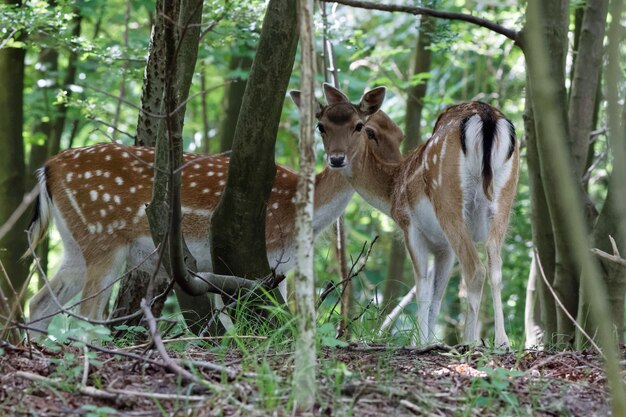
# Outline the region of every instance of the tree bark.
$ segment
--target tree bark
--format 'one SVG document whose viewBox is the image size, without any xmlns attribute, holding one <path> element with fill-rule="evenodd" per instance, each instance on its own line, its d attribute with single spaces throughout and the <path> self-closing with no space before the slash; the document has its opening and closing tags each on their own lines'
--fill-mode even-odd
<svg viewBox="0 0 626 417">
<path fill-rule="evenodd" d="M 544 280 L 542 273 L 552 287 L 554 283 L 556 253 L 553 229 L 548 207 L 541 173 L 535 124 L 532 105 L 532 99 L 529 89 L 527 89 L 524 117 L 527 149 L 527 162 L 529 174 L 531 209 L 531 223 L 533 235 L 533 244 L 536 249 L 541 266 L 534 269 L 536 287 L 538 295 L 538 301 L 541 311 L 541 322 L 543 329 L 543 343 L 547 346 L 551 346 L 556 341 L 552 338 L 557 334 L 557 314 L 555 301 Z"/>
<path fill-rule="evenodd" d="M 315 121 L 314 110 L 316 106 L 314 93 L 315 67 L 315 60 L 313 20 L 313 0 L 298 0 L 298 20 L 300 28 L 302 70 L 301 79 L 302 98 L 300 112 L 300 172 L 296 197 L 296 250 L 295 295 L 298 333 L 296 337 L 294 361 L 293 396 L 296 410 L 311 412 L 315 403 L 316 389 L 316 361 L 315 338 L 316 316 L 314 301 L 315 292 L 313 254 L 313 211 L 315 172 L 314 131 Z"/>
<path fill-rule="evenodd" d="M 233 141 L 237 123 L 247 84 L 247 80 L 240 77 L 234 77 L 226 88 L 224 99 L 224 117 L 221 123 L 220 134 L 220 151 L 224 152 L 232 149 Z M 229 64 L 229 71 L 240 70 L 244 70 L 249 71 L 252 65 L 252 53 L 246 46 L 245 50 L 234 53 Z"/>
<path fill-rule="evenodd" d="M 297 38 L 296 10 L 295 2 L 287 0 L 270 0 L 264 20 L 259 43 L 249 79 L 236 128 L 225 191 L 211 219 L 212 256 L 215 273 L 258 278 L 265 276 L 270 272 L 266 254 L 265 229 L 266 202 L 271 190 L 275 174 L 274 149 L 281 111 L 295 57 Z"/>
<path fill-rule="evenodd" d="M 605 78 L 606 86 L 609 141 L 613 157 L 613 168 L 609 181 L 609 187 L 603 207 L 593 231 L 593 238 L 594 246 L 606 252 L 614 253 L 609 241 L 609 235 L 614 238 L 618 249 L 623 256 L 626 246 L 626 219 L 624 215 L 626 208 L 626 103 L 622 107 L 620 115 L 619 96 L 619 85 L 623 84 L 623 78 L 620 67 L 620 43 L 623 33 L 619 23 L 623 7 L 623 0 L 611 2 L 612 22 L 609 31 L 608 57 Z M 610 314 L 618 343 L 623 342 L 624 338 L 624 307 L 626 288 L 626 271 L 621 267 L 604 259 L 599 259 L 601 276 L 606 285 L 607 289 Z M 592 301 L 589 293 L 583 290 L 580 305 L 579 316 L 589 334 L 595 335 L 597 331 L 597 324 L 586 320 L 592 309 Z"/>
<path fill-rule="evenodd" d="M 568 114 L 569 122 L 569 147 L 571 151 L 573 167 L 579 178 L 583 175 L 588 152 L 590 134 L 593 127 L 593 111 L 598 85 L 598 79 L 602 66 L 603 44 L 606 21 L 608 10 L 608 0 L 588 0 L 585 7 L 577 54 L 581 59 L 576 59 L 574 68 Z"/>
<path fill-rule="evenodd" d="M 578 309 L 580 265 L 577 259 L 573 256 L 574 250 L 566 218 L 563 213 L 572 212 L 572 207 L 567 205 L 561 195 L 561 190 L 550 157 L 547 142 L 555 139 L 546 134 L 549 130 L 548 121 L 545 114 L 537 108 L 537 98 L 532 94 L 533 106 L 537 136 L 537 146 L 541 171 L 541 176 L 554 233 L 556 253 L 554 288 L 559 298 L 571 316 L 575 317 Z M 556 116 L 566 139 L 568 134 L 565 80 L 565 60 L 567 52 L 567 39 L 569 16 L 569 1 L 560 0 L 539 4 L 543 18 L 537 27 L 550 57 L 548 61 L 549 81 L 534 79 L 531 72 L 530 80 L 531 91 L 537 91 L 537 84 L 551 87 L 550 98 L 556 101 L 549 103 L 556 109 Z M 576 327 L 562 310 L 557 309 L 557 344 L 561 346 L 571 345 L 574 341 Z M 532 59 L 527 53 L 529 48 L 538 47 L 537 45 L 526 45 L 527 59 Z M 569 175 L 574 174 L 570 159 L 569 164 Z M 576 176 L 576 185 L 580 187 L 580 182 Z"/>
<path fill-rule="evenodd" d="M 548 202 L 557 240 L 557 274 L 555 286 L 559 284 L 559 257 L 564 258 L 566 254 L 562 252 L 559 239 L 567 241 L 571 250 L 567 255 L 582 272 L 582 280 L 590 299 L 592 318 L 598 326 L 598 338 L 606 364 L 605 369 L 612 396 L 612 415 L 626 416 L 626 397 L 617 359 L 617 353 L 611 333 L 611 327 L 606 318 L 610 314 L 606 303 L 607 295 L 599 278 L 597 264 L 592 258 L 588 245 L 584 217 L 579 202 L 579 197 L 576 183 L 581 184 L 576 178 L 571 176 L 571 163 L 568 159 L 565 125 L 559 108 L 560 98 L 557 94 L 560 88 L 555 82 L 553 70 L 550 66 L 551 51 L 547 46 L 545 33 L 542 29 L 542 18 L 556 17 L 545 13 L 545 9 L 539 0 L 529 0 L 527 10 L 527 40 L 524 52 L 528 60 L 531 94 L 538 126 L 538 145 L 542 174 L 552 174 L 551 178 L 544 182 Z M 557 194 L 561 205 L 553 204 Z M 563 209 L 557 215 L 553 208 Z M 614 16 L 622 16 L 620 11 Z M 617 49 L 618 42 L 613 46 Z M 551 1 L 549 6 L 555 5 Z"/>
<path fill-rule="evenodd" d="M 142 107 L 138 117 L 137 132 L 135 143 L 141 146 L 155 146 L 160 137 L 163 142 L 167 133 L 163 118 L 153 116 L 165 114 L 164 99 L 167 78 L 171 72 L 175 72 L 175 97 L 178 107 L 187 99 L 197 58 L 202 11 L 201 2 L 178 2 L 174 6 L 176 10 L 174 17 L 177 22 L 175 33 L 175 47 L 177 54 L 174 60 L 175 68 L 167 68 L 166 63 L 166 49 L 164 35 L 165 26 L 163 12 L 164 0 L 157 0 L 156 17 L 151 37 L 150 51 L 146 67 L 142 97 Z M 150 282 L 151 274 L 140 271 L 133 271 L 122 280 L 114 311 L 114 317 L 120 317 L 138 310 L 141 299 L 147 296 L 151 298 L 165 291 L 169 281 L 158 277 L 154 283 Z M 188 323 L 197 323 L 199 315 L 204 317 L 213 311 L 212 299 L 206 296 L 192 297 L 177 289 L 176 293 L 184 315 Z M 186 106 L 182 106 L 176 113 L 172 115 L 174 131 L 169 133 L 181 136 Z M 151 307 L 158 317 L 163 307 L 164 299 Z M 163 223 L 162 228 L 167 229 L 168 216 L 164 216 L 160 219 Z M 140 319 L 138 318 L 128 324 L 138 324 Z"/>
<path fill-rule="evenodd" d="M 0 193 L 3 197 L 0 201 L 0 225 L 4 224 L 21 202 L 25 192 L 26 167 L 22 132 L 24 116 L 23 109 L 24 69 L 25 48 L 4 47 L 0 52 L 0 120 Z M 0 261 L 3 265 L 7 276 L 0 276 L 0 287 L 7 298 L 10 306 L 23 301 L 17 299 L 11 286 L 18 292 L 24 284 L 28 273 L 28 264 L 18 260 L 28 247 L 25 231 L 27 224 L 28 216 L 24 214 L 5 237 L 0 242 Z M 18 1 L 3 1 L 4 4 L 11 4 L 21 6 L 22 2 Z"/>
</svg>

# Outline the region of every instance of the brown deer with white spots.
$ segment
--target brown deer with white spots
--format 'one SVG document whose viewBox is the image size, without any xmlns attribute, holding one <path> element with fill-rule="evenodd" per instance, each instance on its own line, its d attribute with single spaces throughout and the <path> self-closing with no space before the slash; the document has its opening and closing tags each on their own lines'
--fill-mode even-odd
<svg viewBox="0 0 626 417">
<path fill-rule="evenodd" d="M 478 316 L 486 271 L 479 258 L 475 243 L 484 242 L 486 247 L 494 310 L 496 346 L 508 346 L 501 299 L 501 247 L 505 237 L 518 179 L 519 151 L 513 126 L 499 110 L 485 103 L 473 102 L 451 106 L 439 116 L 430 140 L 398 162 L 381 161 L 377 154 L 378 144 L 392 142 L 392 137 L 401 137 L 401 131 L 389 117 L 381 111 L 373 114 L 363 127 L 355 116 L 351 122 L 337 123 L 336 112 L 349 113 L 350 103 L 344 94 L 330 85 L 325 85 L 325 95 L 329 105 L 319 107 L 318 126 L 322 136 L 329 166 L 343 174 L 361 196 L 372 205 L 394 219 L 401 229 L 413 264 L 417 290 L 419 338 L 421 342 L 432 342 L 443 294 L 448 282 L 455 254 L 459 259 L 468 295 L 468 307 L 464 332 L 465 341 L 478 340 Z M 369 97 L 371 106 L 380 107 L 386 91 L 377 89 Z M 428 274 L 428 262 L 432 255 L 433 270 Z"/>
<path fill-rule="evenodd" d="M 79 306 L 80 315 L 97 320 L 102 320 L 111 285 L 121 274 L 123 265 L 151 272 L 155 270 L 157 260 L 145 212 L 146 205 L 150 202 L 152 193 L 154 151 L 150 148 L 128 147 L 113 143 L 106 143 L 93 146 L 68 150 L 52 158 L 38 171 L 40 190 L 35 216 L 30 227 L 34 246 L 43 238 L 52 218 L 60 234 L 64 248 L 63 260 L 50 285 L 60 303 L 65 304 L 82 290 L 82 299 L 90 299 Z M 229 158 L 223 155 L 205 156 L 188 153 L 184 156 L 181 193 L 183 220 L 183 233 L 192 255 L 196 258 L 199 271 L 210 272 L 212 268 L 209 234 L 210 218 L 218 203 L 226 182 Z M 295 209 L 294 200 L 298 178 L 297 174 L 285 167 L 277 165 L 275 181 L 267 204 L 266 225 L 266 244 L 270 266 L 276 266 L 277 273 L 283 273 L 293 267 L 295 250 Z M 315 235 L 332 223 L 342 214 L 355 191 L 339 172 L 326 168 L 316 176 L 313 226 Z M 45 286 L 30 301 L 30 319 L 37 328 L 45 329 L 51 317 L 59 308 Z M 381 158 L 398 161 L 401 157 L 398 146 L 381 146 Z"/>
</svg>

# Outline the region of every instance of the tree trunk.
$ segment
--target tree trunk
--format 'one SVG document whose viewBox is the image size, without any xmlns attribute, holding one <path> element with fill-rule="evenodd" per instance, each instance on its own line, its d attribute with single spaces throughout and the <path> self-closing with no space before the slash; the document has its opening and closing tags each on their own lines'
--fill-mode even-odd
<svg viewBox="0 0 626 417">
<path fill-rule="evenodd" d="M 293 396 L 296 410 L 311 412 L 315 403 L 316 391 L 316 362 L 315 339 L 316 315 L 314 304 L 315 290 L 313 256 L 313 211 L 315 172 L 314 129 L 315 123 L 314 110 L 316 106 L 314 93 L 315 67 L 315 60 L 313 20 L 313 0 L 298 0 L 298 18 L 300 29 L 302 68 L 301 81 L 302 99 L 300 113 L 300 172 L 296 197 L 296 250 L 295 295 L 298 333 L 296 337 L 294 361 Z"/>
<path fill-rule="evenodd" d="M 529 89 L 527 89 L 524 117 L 524 123 L 526 135 L 527 153 L 527 160 L 529 175 L 531 210 L 531 221 L 533 236 L 533 244 L 537 251 L 538 260 L 542 265 L 534 269 L 536 287 L 538 295 L 538 301 L 541 311 L 541 323 L 543 327 L 543 342 L 546 346 L 550 346 L 555 342 L 554 337 L 557 333 L 557 314 L 555 301 L 545 282 L 546 279 L 552 287 L 554 282 L 556 256 L 555 251 L 554 235 L 541 174 L 540 164 L 537 143 L 537 137 L 532 105 L 532 99 Z M 532 330 L 527 328 L 527 332 Z"/>
<path fill-rule="evenodd" d="M 245 80 L 240 77 L 234 77 L 226 88 L 224 99 L 224 117 L 221 123 L 220 134 L 220 151 L 224 152 L 232 149 L 233 141 L 238 118 L 247 84 L 247 80 Z M 246 46 L 246 50 L 234 52 L 229 65 L 229 71 L 240 70 L 244 70 L 249 71 L 252 65 L 252 51 L 248 51 Z"/>
<path fill-rule="evenodd" d="M 618 249 L 623 256 L 626 246 L 626 219 L 623 215 L 626 211 L 626 104 L 623 105 L 621 115 L 619 103 L 619 86 L 624 82 L 620 66 L 620 47 L 623 31 L 619 23 L 622 14 L 623 0 L 611 2 L 611 11 L 612 21 L 609 31 L 608 57 L 605 74 L 609 136 L 609 141 L 613 155 L 613 168 L 609 182 L 609 187 L 604 205 L 593 231 L 593 237 L 594 245 L 605 252 L 613 253 L 609 240 L 609 235 L 614 238 Z M 607 287 L 610 314 L 618 343 L 624 341 L 624 307 L 626 288 L 626 270 L 601 258 L 600 263 L 602 278 Z M 585 320 L 591 310 L 593 302 L 587 291 L 582 291 L 580 317 Z M 597 324 L 585 321 L 585 328 L 589 334 L 595 335 L 597 331 Z"/>
<path fill-rule="evenodd" d="M 538 147 L 545 189 L 555 233 L 557 245 L 557 272 L 555 286 L 559 291 L 559 275 L 564 269 L 559 270 L 559 261 L 563 262 L 568 254 L 571 264 L 582 271 L 582 280 L 589 295 L 593 320 L 598 326 L 598 338 L 606 364 L 605 369 L 613 400 L 612 405 L 613 415 L 626 416 L 626 397 L 617 359 L 617 353 L 611 333 L 611 327 L 605 318 L 610 315 L 606 303 L 607 295 L 599 278 L 597 265 L 592 258 L 588 245 L 584 219 L 577 186 L 581 182 L 576 178 L 571 176 L 571 162 L 568 157 L 565 123 L 558 105 L 561 98 L 558 94 L 560 87 L 554 77 L 554 68 L 550 68 L 550 58 L 554 58 L 554 52 L 547 45 L 542 18 L 556 17 L 546 12 L 545 5 L 538 0 L 530 0 L 527 9 L 527 30 L 525 34 L 524 51 L 528 61 L 531 95 L 537 123 Z M 563 252 L 560 239 L 568 242 L 570 253 Z M 618 51 L 619 41 L 610 43 Z M 566 334 L 564 342 L 569 342 L 570 334 Z M 621 17 L 621 12 L 614 14 Z M 567 298 L 563 303 L 570 303 Z M 549 6 L 555 5 L 550 1 Z M 557 195 L 559 202 L 555 202 Z"/>
<path fill-rule="evenodd" d="M 383 294 L 384 306 L 381 314 L 385 315 L 397 305 L 399 297 L 414 284 L 408 283 L 404 273 L 404 265 L 406 261 L 406 249 L 401 239 L 394 237 L 392 243 L 389 256 L 390 260 Z M 407 103 L 405 119 L 405 136 L 404 149 L 405 153 L 417 147 L 421 142 L 421 125 L 423 105 L 423 100 L 426 95 L 428 80 L 424 79 L 409 88 L 407 94 Z M 416 46 L 416 50 L 412 75 L 427 74 L 430 70 L 432 58 L 432 52 L 430 48 L 432 40 L 431 34 L 434 30 L 436 21 L 428 16 L 422 16 L 421 21 L 419 35 Z M 399 235 L 396 225 L 394 235 Z"/>
<path fill-rule="evenodd" d="M 163 0 L 157 0 L 156 5 L 156 18 L 152 30 L 148 58 L 144 75 L 142 96 L 141 103 L 141 110 L 138 117 L 137 132 L 135 140 L 135 144 L 139 146 L 154 146 L 158 136 L 163 134 L 162 127 L 162 119 L 152 116 L 163 114 L 163 100 L 166 76 L 165 59 L 165 47 L 163 39 L 163 20 L 158 16 L 162 13 L 163 7 Z"/>
<path fill-rule="evenodd" d="M 562 214 L 572 211 L 572 207 L 567 205 L 561 195 L 561 191 L 548 151 L 548 141 L 555 141 L 547 133 L 551 128 L 545 114 L 537 108 L 537 98 L 532 94 L 533 106 L 537 136 L 537 146 L 541 171 L 541 176 L 554 233 L 556 253 L 554 288 L 559 298 L 571 316 L 575 318 L 578 307 L 580 266 L 579 260 L 572 256 L 574 250 L 566 217 Z M 545 2 L 540 5 L 542 19 L 539 27 L 537 27 L 550 57 L 549 64 L 549 81 L 529 78 L 531 91 L 537 91 L 537 83 L 551 88 L 549 97 L 555 101 L 550 103 L 556 110 L 557 121 L 565 133 L 564 137 L 568 138 L 565 78 L 565 60 L 567 52 L 567 39 L 569 15 L 569 2 L 564 0 Z M 575 325 L 562 309 L 557 309 L 557 344 L 564 346 L 573 344 L 575 335 Z M 568 160 L 570 177 L 574 174 L 570 159 Z M 578 192 L 581 185 L 579 178 L 574 176 Z M 527 45 L 529 49 L 538 45 Z"/>
<path fill-rule="evenodd" d="M 150 51 L 145 73 L 142 100 L 142 109 L 139 114 L 137 128 L 136 144 L 142 146 L 155 146 L 159 136 L 163 139 L 167 132 L 162 119 L 151 115 L 165 114 L 164 99 L 167 75 L 171 71 L 175 71 L 177 107 L 187 99 L 197 58 L 202 11 L 201 2 L 181 2 L 176 4 L 178 29 L 175 34 L 178 45 L 178 54 L 175 59 L 176 69 L 167 69 L 165 60 L 166 52 L 164 37 L 163 0 L 157 0 L 157 16 L 151 37 Z M 168 284 L 168 280 L 156 278 L 156 282 L 150 283 L 151 274 L 140 271 L 133 271 L 122 280 L 114 311 L 114 317 L 120 317 L 138 310 L 141 299 L 147 296 L 151 298 L 165 291 Z M 192 297 L 177 289 L 176 293 L 184 315 L 189 323 L 197 323 L 198 313 L 204 317 L 213 311 L 212 301 L 208 296 Z M 181 135 L 186 106 L 184 106 L 172 115 L 176 132 L 171 133 Z M 152 306 L 155 315 L 159 315 L 163 307 L 164 299 Z M 138 324 L 140 318 L 138 318 L 127 324 Z M 161 219 L 167 229 L 167 217 Z"/>
<path fill-rule="evenodd" d="M 590 134 L 593 127 L 593 112 L 589 110 L 594 108 L 599 77 L 602 66 L 603 43 L 609 0 L 588 0 L 586 4 L 579 39 L 578 57 L 583 57 L 583 59 L 576 59 L 574 68 L 568 114 L 570 135 L 569 142 L 569 147 L 572 153 L 573 167 L 579 178 L 583 175 L 588 152 Z"/>
<path fill-rule="evenodd" d="M 9 47 L 5 47 L 0 50 L 0 117 L 0 193 L 3 197 L 0 201 L 0 225 L 4 224 L 21 202 L 25 192 L 26 169 L 22 131 L 23 127 L 23 102 L 25 49 Z M 28 264 L 18 260 L 28 247 L 25 231 L 27 225 L 28 215 L 23 215 L 10 231 L 0 242 L 0 260 L 8 276 L 0 275 L 0 286 L 3 292 L 8 299 L 8 305 L 13 306 L 18 300 L 12 289 L 19 292 L 26 279 L 28 271 Z M 21 5 L 21 1 L 3 1 L 4 4 Z"/>
<path fill-rule="evenodd" d="M 266 276 L 270 271 L 266 254 L 265 235 L 266 202 L 271 190 L 275 174 L 274 149 L 282 107 L 294 60 L 297 42 L 296 3 L 288 0 L 270 0 L 264 20 L 259 43 L 249 79 L 236 128 L 225 191 L 211 219 L 212 258 L 215 273 L 258 278 Z"/>
</svg>

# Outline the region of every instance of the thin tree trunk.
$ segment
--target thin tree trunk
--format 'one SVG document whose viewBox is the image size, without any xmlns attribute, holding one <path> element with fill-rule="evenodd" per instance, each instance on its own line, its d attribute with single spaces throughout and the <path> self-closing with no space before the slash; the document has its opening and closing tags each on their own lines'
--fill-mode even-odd
<svg viewBox="0 0 626 417">
<path fill-rule="evenodd" d="M 527 149 L 527 160 L 529 175 L 531 207 L 531 221 L 533 236 L 533 244 L 537 251 L 542 267 L 534 270 L 537 275 L 534 279 L 538 294 L 538 301 L 541 311 L 541 323 L 543 328 L 544 344 L 550 346 L 555 342 L 554 338 L 557 333 L 557 314 L 555 301 L 544 280 L 540 275 L 542 271 L 551 286 L 554 282 L 556 254 L 553 229 L 542 180 L 537 143 L 537 138 L 530 91 L 527 89 L 524 117 Z"/>
<path fill-rule="evenodd" d="M 269 0 L 259 42 L 236 128 L 225 191 L 211 219 L 212 258 L 215 273 L 258 278 L 266 276 L 270 271 L 266 253 L 265 230 L 266 202 L 271 190 L 275 174 L 274 149 L 281 111 L 295 57 L 297 41 L 296 7 L 295 2 L 288 0 Z"/>
<path fill-rule="evenodd" d="M 572 207 L 565 204 L 549 155 L 546 142 L 555 140 L 546 134 L 548 128 L 546 115 L 537 108 L 536 97 L 531 95 L 537 136 L 537 147 L 541 171 L 541 177 L 554 233 L 556 253 L 554 288 L 558 296 L 571 316 L 575 317 L 578 309 L 580 265 L 577 259 L 571 255 L 574 253 L 564 212 L 572 212 Z M 565 0 L 541 3 L 542 17 L 541 24 L 537 27 L 550 56 L 549 67 L 550 84 L 555 102 L 551 103 L 557 111 L 558 120 L 567 138 L 567 114 L 565 82 L 565 59 L 567 51 L 567 39 L 569 15 L 569 2 Z M 557 309 L 557 344 L 564 346 L 574 343 L 575 325 L 561 309 Z M 528 78 L 532 91 L 537 91 L 535 84 L 545 82 L 531 77 Z M 580 181 L 576 180 L 577 185 L 580 186 Z M 570 161 L 570 175 L 572 170 Z"/>
<path fill-rule="evenodd" d="M 247 80 L 238 77 L 234 77 L 226 88 L 223 107 L 224 111 L 224 117 L 221 123 L 220 134 L 220 151 L 224 152 L 232 149 L 233 141 L 243 99 L 247 84 Z M 249 71 L 252 65 L 252 52 L 247 50 L 235 53 L 231 58 L 228 71 L 243 70 Z"/>
<path fill-rule="evenodd" d="M 296 339 L 294 361 L 293 396 L 296 410 L 311 412 L 315 403 L 316 389 L 316 366 L 315 333 L 316 314 L 314 304 L 313 232 L 313 212 L 315 169 L 314 134 L 315 119 L 314 115 L 315 101 L 314 93 L 315 67 L 315 54 L 313 36 L 313 0 L 298 0 L 298 18 L 300 29 L 302 68 L 301 81 L 302 99 L 300 113 L 300 172 L 296 197 L 296 259 L 295 282 L 296 312 L 298 327 Z"/>
<path fill-rule="evenodd" d="M 620 115 L 619 96 L 619 85 L 623 84 L 620 67 L 620 42 L 623 31 L 620 26 L 618 16 L 622 16 L 623 0 L 611 2 L 611 11 L 612 21 L 609 33 L 608 57 L 605 78 L 607 94 L 607 106 L 609 133 L 609 141 L 613 155 L 613 168 L 609 182 L 609 187 L 604 205 L 596 224 L 593 233 L 594 246 L 611 254 L 613 250 L 609 242 L 609 235 L 614 238 L 618 249 L 622 255 L 626 249 L 626 219 L 624 215 L 626 208 L 626 104 L 622 107 Z M 626 270 L 601 258 L 600 263 L 602 278 L 607 287 L 610 314 L 618 343 L 624 341 L 624 307 L 626 288 Z M 580 317 L 584 321 L 585 327 L 589 334 L 596 334 L 597 324 L 585 320 L 591 311 L 593 301 L 587 291 L 582 291 Z"/>
<path fill-rule="evenodd" d="M 583 59 L 576 59 L 574 68 L 568 114 L 569 122 L 569 145 L 572 155 L 574 169 L 578 174 L 578 178 L 583 175 L 588 152 L 590 134 L 593 127 L 593 112 L 589 110 L 594 108 L 599 77 L 602 66 L 603 43 L 609 0 L 588 0 L 586 3 L 579 40 L 578 56 Z"/>
<path fill-rule="evenodd" d="M 571 167 L 568 161 L 564 119 L 558 106 L 560 100 L 558 84 L 549 65 L 552 49 L 548 48 L 542 28 L 542 19 L 556 16 L 547 14 L 539 0 L 529 0 L 527 10 L 527 42 L 524 51 L 528 61 L 531 93 L 536 118 L 541 120 L 538 124 L 538 147 L 543 174 L 549 175 L 545 168 L 550 167 L 552 178 L 544 183 L 557 236 L 561 231 L 562 235 L 557 237 L 557 261 L 563 261 L 564 256 L 559 245 L 559 239 L 568 240 L 570 250 L 569 258 L 574 260 L 582 272 L 582 279 L 589 294 L 593 321 L 598 325 L 598 338 L 605 361 L 605 370 L 612 397 L 612 410 L 614 416 L 626 416 L 626 397 L 617 359 L 617 353 L 611 333 L 611 327 L 605 318 L 609 316 L 606 300 L 607 296 L 604 287 L 599 278 L 597 265 L 591 256 L 588 245 L 584 217 L 579 202 L 577 179 L 571 176 Z M 555 205 L 552 193 L 556 193 L 561 201 L 562 206 Z M 559 218 L 552 212 L 552 208 L 560 208 Z M 557 266 L 557 285 L 559 271 Z M 614 14 L 621 17 L 621 12 Z M 618 43 L 613 45 L 617 49 Z"/>
<path fill-rule="evenodd" d="M 0 193 L 3 197 L 0 201 L 0 225 L 4 224 L 21 202 L 26 191 L 25 186 L 26 172 L 23 137 L 22 133 L 24 117 L 23 108 L 24 69 L 25 49 L 9 47 L 0 48 L 0 118 Z M 0 260 L 8 276 L 0 273 L 0 288 L 8 300 L 8 305 L 12 306 L 21 300 L 16 299 L 11 286 L 17 291 L 21 289 L 26 279 L 28 271 L 27 263 L 19 261 L 20 256 L 25 252 L 28 246 L 25 232 L 28 216 L 24 215 L 20 219 L 0 242 Z M 12 4 L 21 6 L 21 1 L 3 1 L 4 4 Z"/>
<path fill-rule="evenodd" d="M 154 146 L 160 136 L 163 140 L 167 132 L 162 119 L 151 115 L 165 114 L 164 101 L 165 82 L 170 71 L 176 72 L 176 99 L 179 104 L 185 101 L 188 96 L 198 51 L 202 6 L 197 1 L 176 3 L 177 32 L 175 32 L 178 54 L 175 59 L 176 69 L 167 69 L 165 62 L 166 50 L 164 40 L 163 0 L 157 0 L 156 17 L 151 37 L 150 51 L 145 73 L 142 100 L 142 110 L 139 114 L 137 128 L 136 144 L 142 146 Z M 156 282 L 150 283 L 151 274 L 140 271 L 134 271 L 122 279 L 119 293 L 114 310 L 114 317 L 119 317 L 138 310 L 141 299 L 147 296 L 151 298 L 165 291 L 169 281 L 157 278 Z M 198 315 L 205 316 L 213 311 L 212 301 L 208 296 L 192 297 L 177 289 L 177 294 L 183 313 L 190 323 L 197 323 Z M 173 125 L 181 130 L 172 133 L 181 135 L 185 111 L 185 105 L 170 118 L 175 119 Z M 163 307 L 164 299 L 151 307 L 158 317 Z M 129 324 L 138 324 L 139 319 Z M 189 261 L 193 263 L 193 257 L 188 257 Z M 168 217 L 161 219 L 166 223 Z"/>
</svg>

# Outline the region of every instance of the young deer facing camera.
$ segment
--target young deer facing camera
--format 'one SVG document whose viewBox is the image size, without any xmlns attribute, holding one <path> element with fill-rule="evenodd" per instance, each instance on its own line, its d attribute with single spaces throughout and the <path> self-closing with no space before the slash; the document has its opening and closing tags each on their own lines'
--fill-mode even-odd
<svg viewBox="0 0 626 417">
<path fill-rule="evenodd" d="M 152 191 L 154 151 L 150 148 L 126 147 L 113 142 L 88 147 L 68 150 L 52 158 L 38 171 L 40 189 L 35 216 L 30 227 L 34 246 L 42 239 L 51 220 L 55 222 L 64 246 L 63 258 L 59 269 L 50 282 L 51 288 L 62 305 L 82 291 L 82 298 L 95 297 L 80 304 L 79 313 L 89 319 L 102 320 L 111 289 L 106 290 L 121 273 L 123 265 L 134 266 L 151 273 L 155 270 L 157 260 L 144 208 L 151 200 Z M 212 271 L 209 235 L 210 219 L 224 189 L 228 172 L 229 158 L 219 155 L 204 157 L 189 153 L 184 156 L 181 193 L 183 220 L 183 233 L 192 255 L 196 258 L 199 271 Z M 267 205 L 266 224 L 266 244 L 270 265 L 278 265 L 277 272 L 284 273 L 293 266 L 295 251 L 295 209 L 294 200 L 298 178 L 297 173 L 278 165 L 275 180 Z M 316 235 L 340 216 L 355 191 L 339 172 L 326 168 L 316 176 L 313 227 Z M 50 316 L 59 310 L 45 285 L 32 299 L 30 305 L 30 318 L 36 328 L 45 329 L 50 321 Z M 381 145 L 381 158 L 398 161 L 402 158 L 396 144 Z M 378 108 L 372 108 L 359 114 L 363 120 Z"/>
<path fill-rule="evenodd" d="M 420 339 L 423 343 L 432 341 L 443 294 L 448 282 L 455 255 L 459 258 L 462 274 L 468 293 L 468 307 L 464 332 L 465 341 L 478 340 L 478 316 L 486 270 L 480 261 L 475 243 L 484 241 L 487 252 L 495 319 L 495 342 L 497 346 L 509 346 L 505 330 L 501 298 L 501 249 L 507 228 L 518 179 L 519 151 L 513 126 L 499 110 L 485 103 L 473 102 L 451 106 L 439 116 L 430 140 L 397 163 L 381 162 L 377 155 L 378 144 L 391 141 L 390 137 L 402 137 L 402 132 L 386 114 L 380 111 L 372 115 L 363 127 L 357 117 L 347 117 L 357 112 L 343 93 L 329 85 L 324 85 L 325 95 L 329 105 L 320 107 L 318 114 L 318 128 L 322 136 L 329 166 L 343 174 L 361 196 L 373 206 L 390 216 L 401 228 L 413 265 L 416 280 Z M 380 107 L 385 93 L 384 89 L 369 97 L 373 107 Z M 429 254 L 433 257 L 433 271 L 428 273 Z M 291 92 L 296 101 L 299 92 Z"/>
</svg>

